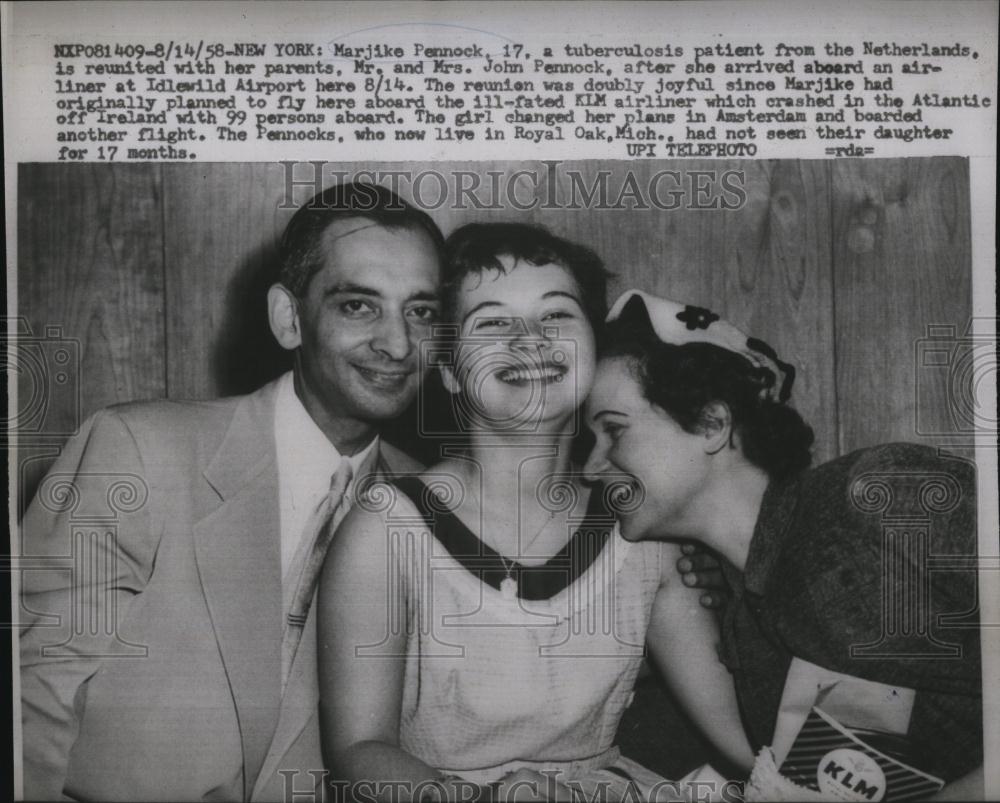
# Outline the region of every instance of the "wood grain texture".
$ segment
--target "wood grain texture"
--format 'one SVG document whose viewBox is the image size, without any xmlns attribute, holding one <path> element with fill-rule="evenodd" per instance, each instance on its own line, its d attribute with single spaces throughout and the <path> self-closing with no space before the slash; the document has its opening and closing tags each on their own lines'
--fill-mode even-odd
<svg viewBox="0 0 1000 803">
<path fill-rule="evenodd" d="M 955 389 L 948 386 L 948 371 L 941 366 L 917 368 L 917 350 L 930 325 L 953 326 L 959 334 L 966 329 L 971 313 L 970 229 L 968 162 L 960 158 L 838 161 L 832 165 L 834 294 L 840 434 L 838 452 L 843 453 L 875 443 L 893 440 L 941 442 L 918 431 L 918 418 L 939 423 L 936 429 L 948 429 Z"/>
<path fill-rule="evenodd" d="M 165 391 L 163 303 L 163 256 L 161 172 L 160 165 L 73 165 L 27 164 L 18 167 L 18 310 L 36 342 L 24 341 L 25 368 L 30 361 L 46 370 L 41 393 L 36 375 L 27 369 L 19 373 L 19 398 L 27 405 L 32 398 L 45 405 L 32 420 L 19 422 L 22 440 L 53 435 L 60 443 L 89 414 L 115 402 L 162 397 Z M 38 459 L 26 468 L 25 485 L 34 486 L 48 462 Z M 68 356 L 65 363 L 57 363 L 61 350 L 53 348 L 64 340 Z"/>
<path fill-rule="evenodd" d="M 208 163 L 196 165 L 164 165 L 164 208 L 167 350 L 167 394 L 172 398 L 204 398 L 248 392 L 278 374 L 285 366 L 284 355 L 271 336 L 266 319 L 266 291 L 276 274 L 276 241 L 292 210 L 282 210 L 283 170 L 279 163 L 242 164 Z"/>
<path fill-rule="evenodd" d="M 832 276 L 828 206 L 830 177 L 821 162 L 746 162 L 749 213 L 741 219 L 731 214 L 727 221 L 732 223 L 719 236 L 729 247 L 724 261 L 726 284 L 720 293 L 727 317 L 750 334 L 770 344 L 782 359 L 796 367 L 796 377 L 791 402 L 815 431 L 814 459 L 820 463 L 836 455 L 837 423 L 833 349 Z"/>
</svg>

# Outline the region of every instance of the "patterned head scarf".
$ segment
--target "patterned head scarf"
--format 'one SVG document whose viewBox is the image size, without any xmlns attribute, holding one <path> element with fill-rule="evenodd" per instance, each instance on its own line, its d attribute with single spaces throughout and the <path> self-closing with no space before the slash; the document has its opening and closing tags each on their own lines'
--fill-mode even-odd
<svg viewBox="0 0 1000 803">
<path fill-rule="evenodd" d="M 649 329 L 661 342 L 678 345 L 697 342 L 709 343 L 741 355 L 770 378 L 762 392 L 764 396 L 779 403 L 785 402 L 790 396 L 795 376 L 795 367 L 780 360 L 773 348 L 763 341 L 749 336 L 732 324 L 721 319 L 719 315 L 705 308 L 682 304 L 633 289 L 625 292 L 617 299 L 607 316 L 607 322 L 617 321 L 631 323 Z"/>
</svg>

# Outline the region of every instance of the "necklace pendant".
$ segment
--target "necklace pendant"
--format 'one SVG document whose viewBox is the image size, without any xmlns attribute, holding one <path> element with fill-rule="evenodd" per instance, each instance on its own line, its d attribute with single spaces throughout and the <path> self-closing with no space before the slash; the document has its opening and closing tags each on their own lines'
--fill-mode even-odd
<svg viewBox="0 0 1000 803">
<path fill-rule="evenodd" d="M 509 601 L 515 600 L 517 596 L 518 586 L 517 582 L 509 576 L 501 581 L 500 588 L 502 598 Z"/>
</svg>

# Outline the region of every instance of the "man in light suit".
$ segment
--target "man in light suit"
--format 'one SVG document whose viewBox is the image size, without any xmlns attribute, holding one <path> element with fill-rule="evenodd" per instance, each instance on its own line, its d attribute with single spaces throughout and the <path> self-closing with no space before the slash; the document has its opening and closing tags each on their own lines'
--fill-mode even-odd
<svg viewBox="0 0 1000 803">
<path fill-rule="evenodd" d="M 294 371 L 248 396 L 205 402 L 157 402 L 121 405 L 96 413 L 68 444 L 42 484 L 21 525 L 21 550 L 27 569 L 22 572 L 21 643 L 24 791 L 27 799 L 170 800 L 245 800 L 320 799 L 324 789 L 318 727 L 314 605 L 310 609 L 290 667 L 281 665 L 288 600 L 312 540 L 306 532 L 343 461 L 351 464 L 354 488 L 365 474 L 391 475 L 420 469 L 416 463 L 377 438 L 377 423 L 398 416 L 415 397 L 421 377 L 417 347 L 437 315 L 441 233 L 429 217 L 381 187 L 343 184 L 319 194 L 293 216 L 282 239 L 282 277 L 267 295 L 271 328 L 280 345 L 294 352 Z"/>
</svg>

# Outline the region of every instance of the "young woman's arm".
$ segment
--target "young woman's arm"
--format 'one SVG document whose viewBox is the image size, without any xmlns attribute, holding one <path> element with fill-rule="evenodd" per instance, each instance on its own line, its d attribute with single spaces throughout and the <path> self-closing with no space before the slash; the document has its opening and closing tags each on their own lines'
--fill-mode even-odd
<svg viewBox="0 0 1000 803">
<path fill-rule="evenodd" d="M 673 567 L 681 554 L 678 545 L 664 542 L 661 557 L 661 584 L 654 601 L 647 641 L 654 661 L 679 702 L 703 732 L 726 757 L 736 765 L 749 771 L 753 763 L 753 752 L 742 726 L 732 677 L 718 657 L 719 628 L 716 615 L 699 604 L 699 590 L 686 587 Z"/>
<path fill-rule="evenodd" d="M 326 765 L 338 781 L 418 781 L 439 778 L 439 773 L 398 746 L 399 722 L 402 698 L 406 645 L 406 598 L 397 591 L 407 587 L 399 578 L 384 516 L 355 508 L 341 524 L 324 564 L 317 599 L 317 638 L 322 746 Z M 387 790 L 380 798 L 389 798 Z"/>
</svg>

